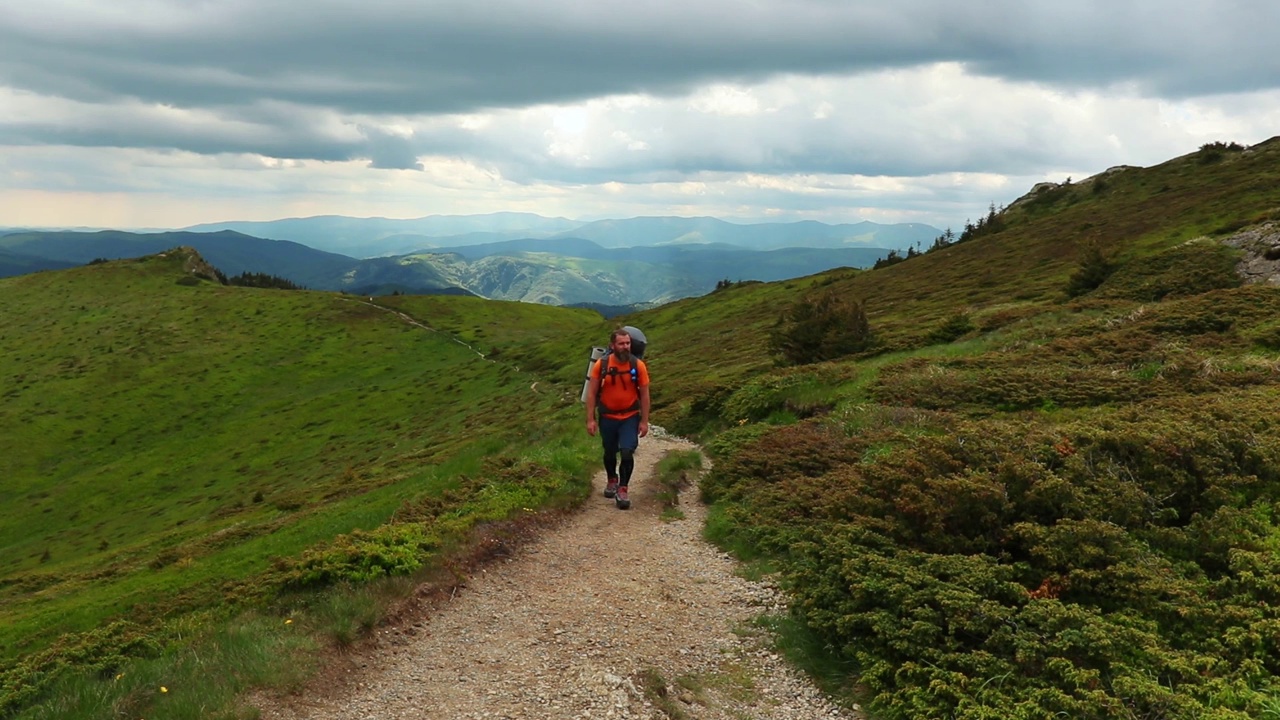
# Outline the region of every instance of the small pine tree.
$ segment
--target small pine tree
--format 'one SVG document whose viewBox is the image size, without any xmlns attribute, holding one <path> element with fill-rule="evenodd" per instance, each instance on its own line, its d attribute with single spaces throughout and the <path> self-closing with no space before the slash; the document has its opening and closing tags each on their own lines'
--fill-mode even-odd
<svg viewBox="0 0 1280 720">
<path fill-rule="evenodd" d="M 900 255 L 896 249 L 891 249 L 887 255 L 883 258 L 877 259 L 874 264 L 872 269 L 879 269 L 883 267 L 887 267 L 904 261 L 906 258 Z"/>
<path fill-rule="evenodd" d="M 1098 243 L 1089 243 L 1085 248 L 1079 266 L 1069 279 L 1066 290 L 1068 297 L 1075 298 L 1090 292 L 1100 286 L 1115 271 L 1115 265 L 1106 257 Z"/>
<path fill-rule="evenodd" d="M 832 290 L 815 296 L 802 298 L 781 314 L 770 336 L 770 349 L 791 364 L 804 364 L 834 359 L 866 349 L 872 344 L 872 336 L 863 304 L 856 300 L 842 297 Z"/>
<path fill-rule="evenodd" d="M 943 249 L 955 243 L 956 236 L 952 229 L 948 226 L 944 233 L 937 237 L 926 252 L 931 252 Z"/>
</svg>

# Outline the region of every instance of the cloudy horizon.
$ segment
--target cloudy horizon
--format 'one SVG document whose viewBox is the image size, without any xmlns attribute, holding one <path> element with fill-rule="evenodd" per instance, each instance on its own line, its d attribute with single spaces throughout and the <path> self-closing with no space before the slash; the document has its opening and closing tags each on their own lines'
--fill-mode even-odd
<svg viewBox="0 0 1280 720">
<path fill-rule="evenodd" d="M 1085 177 L 1119 164 L 1151 166 L 1217 141 L 1255 144 L 1280 128 L 1280 57 L 1267 34 L 1280 24 L 1280 7 L 1260 0 L 1180 2 L 987 2 L 783 0 L 625 3 L 401 1 L 186 0 L 17 0 L 0 11 L 0 226 L 153 228 L 318 215 L 407 218 L 513 211 L 586 220 L 652 215 L 712 216 L 745 220 L 920 223 L 958 228 L 992 204 L 1006 205 L 1039 182 Z"/>
</svg>

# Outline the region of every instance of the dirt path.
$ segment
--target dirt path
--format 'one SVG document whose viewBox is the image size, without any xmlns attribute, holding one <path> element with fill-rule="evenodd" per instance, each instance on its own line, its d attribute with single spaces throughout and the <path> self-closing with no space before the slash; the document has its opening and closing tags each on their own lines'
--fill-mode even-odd
<svg viewBox="0 0 1280 720">
<path fill-rule="evenodd" d="M 667 450 L 690 447 L 682 441 L 661 435 L 660 429 L 642 441 L 632 485 L 633 510 L 621 511 L 601 496 L 603 472 L 595 478 L 595 494 L 581 512 L 470 579 L 466 588 L 435 610 L 383 631 L 369 652 L 344 661 L 330 687 L 260 703 L 265 720 L 329 719 L 606 718 L 852 718 L 858 715 L 834 707 L 768 648 L 768 639 L 751 625 L 752 618 L 781 609 L 781 599 L 772 588 L 734 576 L 735 563 L 699 538 L 705 514 L 693 490 L 682 495 L 683 520 L 662 521 L 652 475 L 655 463 Z M 646 682 L 667 696 L 642 690 Z"/>
</svg>

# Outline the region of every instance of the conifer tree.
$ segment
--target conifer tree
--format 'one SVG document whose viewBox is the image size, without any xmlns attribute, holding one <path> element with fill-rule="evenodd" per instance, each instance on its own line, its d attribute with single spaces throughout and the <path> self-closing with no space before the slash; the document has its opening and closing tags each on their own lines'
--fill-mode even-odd
<svg viewBox="0 0 1280 720">
<path fill-rule="evenodd" d="M 843 297 L 831 290 L 816 296 L 802 298 L 780 316 L 770 336 L 770 348 L 790 364 L 803 364 L 834 359 L 863 350 L 871 345 L 872 337 L 864 306 L 857 300 Z"/>
<path fill-rule="evenodd" d="M 1074 298 L 1085 294 L 1099 287 L 1115 271 L 1115 266 L 1104 254 L 1098 243 L 1089 243 L 1085 248 L 1077 270 L 1070 277 L 1066 290 L 1068 297 Z"/>
</svg>

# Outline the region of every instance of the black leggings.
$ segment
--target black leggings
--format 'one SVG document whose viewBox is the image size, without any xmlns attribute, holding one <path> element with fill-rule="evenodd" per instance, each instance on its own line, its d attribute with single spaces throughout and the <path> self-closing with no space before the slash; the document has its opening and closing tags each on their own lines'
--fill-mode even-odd
<svg viewBox="0 0 1280 720">
<path fill-rule="evenodd" d="M 639 415 L 634 415 L 623 420 L 601 417 L 598 425 L 604 450 L 603 460 L 606 472 L 609 478 L 617 477 L 621 486 L 628 486 L 634 467 L 634 453 L 638 444 Z M 621 463 L 619 468 L 617 459 L 620 454 Z"/>
<path fill-rule="evenodd" d="M 629 448 L 622 448 L 616 454 L 606 449 L 604 456 L 604 466 L 609 477 L 617 477 L 621 486 L 628 486 L 634 467 L 634 450 Z M 617 457 L 620 453 L 621 457 L 621 465 L 617 468 Z"/>
</svg>

